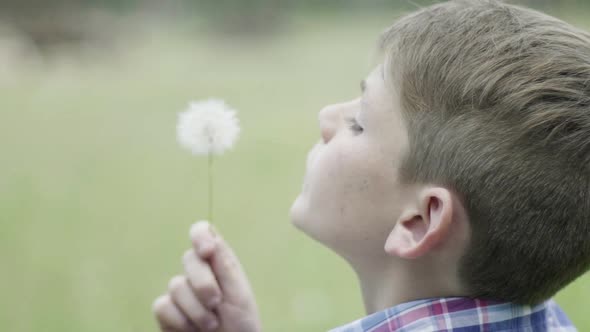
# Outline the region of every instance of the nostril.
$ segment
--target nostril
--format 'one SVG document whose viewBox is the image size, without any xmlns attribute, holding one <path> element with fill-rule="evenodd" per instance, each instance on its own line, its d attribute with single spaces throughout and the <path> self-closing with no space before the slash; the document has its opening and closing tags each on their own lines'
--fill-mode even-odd
<svg viewBox="0 0 590 332">
<path fill-rule="evenodd" d="M 321 136 L 323 140 L 324 144 L 329 142 L 335 134 L 336 125 L 336 118 L 338 114 L 338 108 L 333 105 L 330 105 L 325 107 L 319 112 L 318 117 Z"/>
</svg>

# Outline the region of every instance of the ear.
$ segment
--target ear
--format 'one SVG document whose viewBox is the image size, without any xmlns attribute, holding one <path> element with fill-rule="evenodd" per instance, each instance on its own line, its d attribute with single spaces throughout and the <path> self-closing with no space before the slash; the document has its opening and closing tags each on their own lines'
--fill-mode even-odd
<svg viewBox="0 0 590 332">
<path fill-rule="evenodd" d="M 447 237 L 454 218 L 456 217 L 453 208 L 453 202 L 458 199 L 454 194 L 445 188 L 437 187 L 429 187 L 419 192 L 418 200 L 403 211 L 395 226 L 387 238 L 384 249 L 388 254 L 407 259 L 414 259 L 422 256 L 428 253 L 438 245 L 444 242 Z"/>
</svg>

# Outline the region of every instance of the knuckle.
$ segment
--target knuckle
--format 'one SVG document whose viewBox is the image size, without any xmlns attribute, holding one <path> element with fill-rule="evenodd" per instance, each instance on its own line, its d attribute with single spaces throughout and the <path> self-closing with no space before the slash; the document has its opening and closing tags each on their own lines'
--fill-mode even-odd
<svg viewBox="0 0 590 332">
<path fill-rule="evenodd" d="M 179 275 L 174 277 L 170 280 L 168 287 L 170 292 L 176 292 L 178 291 L 184 286 L 185 282 L 185 277 Z"/>
</svg>

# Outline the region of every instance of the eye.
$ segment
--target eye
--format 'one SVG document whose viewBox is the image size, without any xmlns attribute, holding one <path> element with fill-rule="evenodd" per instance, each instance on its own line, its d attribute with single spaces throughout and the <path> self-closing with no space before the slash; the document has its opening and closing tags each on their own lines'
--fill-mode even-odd
<svg viewBox="0 0 590 332">
<path fill-rule="evenodd" d="M 346 120 L 349 126 L 349 129 L 353 132 L 357 134 L 359 134 L 363 132 L 364 130 L 358 123 L 354 117 L 349 117 L 351 118 L 347 118 Z"/>
</svg>

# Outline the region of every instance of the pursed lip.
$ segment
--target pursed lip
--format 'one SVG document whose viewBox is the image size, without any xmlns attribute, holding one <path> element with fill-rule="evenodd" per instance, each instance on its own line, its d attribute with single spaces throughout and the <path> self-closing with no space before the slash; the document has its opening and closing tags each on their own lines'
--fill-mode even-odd
<svg viewBox="0 0 590 332">
<path fill-rule="evenodd" d="M 318 153 L 320 152 L 321 146 L 324 144 L 320 141 L 313 146 L 307 154 L 306 167 L 302 188 L 302 192 L 306 192 L 308 190 L 309 182 L 310 171 L 317 158 Z"/>
<path fill-rule="evenodd" d="M 319 150 L 323 144 L 324 143 L 319 142 L 315 144 L 309 152 L 307 156 L 306 167 L 307 165 L 307 170 L 311 169 L 312 164 L 314 163 L 317 158 L 317 153 L 318 155 Z"/>
</svg>

